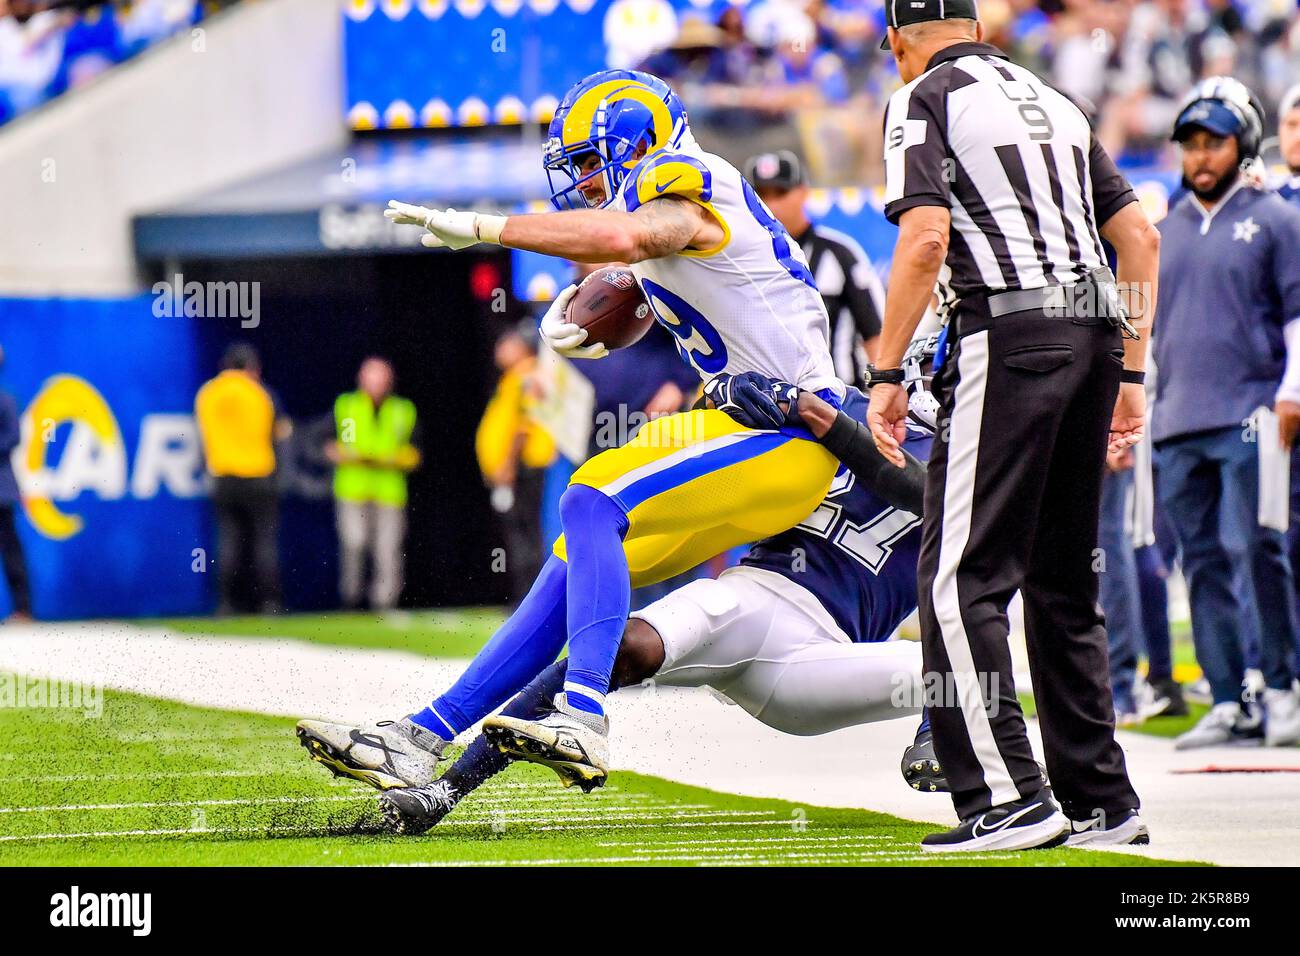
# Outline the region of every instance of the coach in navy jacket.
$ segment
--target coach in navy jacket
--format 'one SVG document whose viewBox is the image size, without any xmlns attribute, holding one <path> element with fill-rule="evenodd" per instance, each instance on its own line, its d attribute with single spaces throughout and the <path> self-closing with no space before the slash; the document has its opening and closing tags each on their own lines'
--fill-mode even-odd
<svg viewBox="0 0 1300 956">
<path fill-rule="evenodd" d="M 1289 444 L 1300 414 L 1300 342 L 1300 213 L 1273 193 L 1247 185 L 1238 163 L 1256 155 L 1259 123 L 1243 126 L 1249 92 L 1232 80 L 1219 80 L 1181 113 L 1173 137 L 1182 144 L 1184 181 L 1189 190 L 1161 222 L 1160 321 L 1153 346 L 1158 378 L 1152 420 L 1160 495 L 1178 537 L 1189 587 L 1196 652 L 1212 690 L 1215 707 L 1199 725 L 1179 739 L 1180 748 L 1225 743 L 1238 738 L 1267 736 L 1269 743 L 1291 743 L 1300 738 L 1300 707 L 1293 689 L 1295 620 L 1292 571 L 1281 531 L 1265 526 L 1275 499 L 1285 513 L 1284 455 L 1279 449 L 1279 434 Z M 1242 640 L 1257 634 L 1266 686 L 1263 711 L 1242 691 L 1246 662 Z M 1267 411 L 1277 408 L 1281 429 L 1271 425 Z"/>
</svg>

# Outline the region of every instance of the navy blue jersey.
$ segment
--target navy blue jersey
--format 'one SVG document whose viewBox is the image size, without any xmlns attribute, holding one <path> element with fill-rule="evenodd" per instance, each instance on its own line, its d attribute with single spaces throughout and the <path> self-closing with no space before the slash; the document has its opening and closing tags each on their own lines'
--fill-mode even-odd
<svg viewBox="0 0 1300 956">
<path fill-rule="evenodd" d="M 1189 192 L 1158 225 L 1162 240 L 1159 269 L 1159 317 L 1154 329 L 1153 353 L 1157 370 L 1151 430 L 1154 442 L 1202 431 L 1240 426 L 1260 406 L 1271 407 L 1286 363 L 1283 327 L 1300 316 L 1300 209 L 1271 192 L 1238 185 L 1233 187 L 1210 213 Z"/>
<path fill-rule="evenodd" d="M 917 606 L 917 566 L 921 537 L 921 517 L 893 507 L 865 487 L 842 465 L 824 501 L 811 516 L 795 528 L 754 544 L 740 563 L 781 574 L 811 592 L 854 643 L 885 641 Z M 904 448 L 921 461 L 927 460 L 932 436 L 919 430 L 910 430 Z M 858 390 L 850 390 L 842 410 L 864 422 L 868 403 Z"/>
</svg>

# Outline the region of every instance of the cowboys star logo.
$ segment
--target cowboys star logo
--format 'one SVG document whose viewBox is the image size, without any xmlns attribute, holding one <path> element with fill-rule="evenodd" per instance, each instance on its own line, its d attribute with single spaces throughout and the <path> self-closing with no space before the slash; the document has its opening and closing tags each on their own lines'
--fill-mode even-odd
<svg viewBox="0 0 1300 956">
<path fill-rule="evenodd" d="M 1233 241 L 1241 240 L 1248 243 L 1252 242 L 1255 234 L 1259 231 L 1260 227 L 1253 222 L 1253 216 L 1233 224 Z"/>
</svg>

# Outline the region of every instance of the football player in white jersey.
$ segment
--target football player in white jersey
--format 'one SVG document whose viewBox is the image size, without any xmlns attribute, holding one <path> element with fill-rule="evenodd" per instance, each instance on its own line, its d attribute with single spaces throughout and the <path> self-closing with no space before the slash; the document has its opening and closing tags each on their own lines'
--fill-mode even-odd
<svg viewBox="0 0 1300 956">
<path fill-rule="evenodd" d="M 382 787 L 411 783 L 392 755 L 411 755 L 422 783 L 431 760 L 454 738 L 517 693 L 569 646 L 568 671 L 552 715 L 511 731 L 527 744 L 527 759 L 584 763 L 596 785 L 604 780 L 608 762 L 604 700 L 629 609 L 630 588 L 664 580 L 730 548 L 784 531 L 810 515 L 828 492 L 838 461 L 806 431 L 786 427 L 775 395 L 747 385 L 746 372 L 816 392 L 837 407 L 844 393 L 828 349 L 828 320 L 802 252 L 733 166 L 696 145 L 679 99 L 661 80 L 643 73 L 611 70 L 588 78 L 566 93 L 551 124 L 544 158 L 558 213 L 506 216 L 389 203 L 391 221 L 424 226 L 426 247 L 460 249 L 485 241 L 584 262 L 629 262 L 660 322 L 676 337 L 683 356 L 706 377 L 732 372 L 726 387 L 705 390 L 716 406 L 649 421 L 629 444 L 600 453 L 577 470 L 559 505 L 564 532 L 526 599 L 451 689 L 403 721 L 361 729 L 304 720 L 298 734 L 313 757 L 343 773 Z M 607 349 L 564 316 L 573 286 L 560 294 L 542 322 L 541 333 L 552 349 L 571 358 L 598 359 Z M 719 409 L 744 404 L 762 428 L 745 428 Z"/>
</svg>

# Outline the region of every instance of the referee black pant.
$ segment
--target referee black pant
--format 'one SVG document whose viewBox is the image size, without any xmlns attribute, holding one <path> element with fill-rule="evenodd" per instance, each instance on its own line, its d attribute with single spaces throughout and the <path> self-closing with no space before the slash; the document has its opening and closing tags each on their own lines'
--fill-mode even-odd
<svg viewBox="0 0 1300 956">
<path fill-rule="evenodd" d="M 1037 793 L 1042 785 L 1013 682 L 1007 607 L 1016 591 L 1023 593 L 1029 662 L 1050 781 L 1066 815 L 1081 821 L 1138 807 L 1115 736 L 1104 620 L 1098 605 L 1097 547 L 1101 484 L 1109 428 L 1124 357 L 1119 331 L 1105 318 L 1084 320 L 1021 312 L 990 319 L 983 299 L 963 301 L 935 389 L 942 405 L 939 432 L 929 459 L 919 577 L 921 633 L 935 747 L 961 819 Z"/>
</svg>

